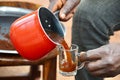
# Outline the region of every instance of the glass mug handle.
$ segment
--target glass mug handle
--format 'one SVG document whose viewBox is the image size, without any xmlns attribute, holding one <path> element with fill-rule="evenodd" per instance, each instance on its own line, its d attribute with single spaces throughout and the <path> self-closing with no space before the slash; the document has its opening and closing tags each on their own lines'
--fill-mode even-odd
<svg viewBox="0 0 120 80">
<path fill-rule="evenodd" d="M 77 70 L 81 69 L 85 66 L 85 62 L 81 62 L 80 64 L 80 60 L 78 59 L 80 59 L 80 55 L 86 54 L 86 52 L 81 52 L 77 54 L 78 60 L 78 66 Z"/>
</svg>

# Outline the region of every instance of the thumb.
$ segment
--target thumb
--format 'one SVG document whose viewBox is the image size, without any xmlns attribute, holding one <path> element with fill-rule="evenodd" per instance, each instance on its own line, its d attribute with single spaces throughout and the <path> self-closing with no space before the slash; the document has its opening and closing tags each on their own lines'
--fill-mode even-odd
<svg viewBox="0 0 120 80">
<path fill-rule="evenodd" d="M 96 60 L 101 59 L 101 54 L 99 54 L 103 52 L 101 48 L 96 48 L 98 49 L 89 50 L 83 53 L 80 53 L 80 60 L 81 62 L 88 61 L 92 61 Z"/>
<path fill-rule="evenodd" d="M 80 1 L 78 0 L 67 0 L 66 2 L 60 11 L 60 18 L 63 19 L 72 11 L 70 10 L 73 10 L 77 5 Z"/>
</svg>

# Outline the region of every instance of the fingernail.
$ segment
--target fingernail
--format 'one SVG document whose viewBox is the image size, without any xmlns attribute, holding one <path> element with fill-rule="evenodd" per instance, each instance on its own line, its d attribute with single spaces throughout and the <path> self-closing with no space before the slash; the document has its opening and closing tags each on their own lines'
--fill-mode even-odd
<svg viewBox="0 0 120 80">
<path fill-rule="evenodd" d="M 65 14 L 61 14 L 61 18 L 64 19 L 66 15 Z"/>
</svg>

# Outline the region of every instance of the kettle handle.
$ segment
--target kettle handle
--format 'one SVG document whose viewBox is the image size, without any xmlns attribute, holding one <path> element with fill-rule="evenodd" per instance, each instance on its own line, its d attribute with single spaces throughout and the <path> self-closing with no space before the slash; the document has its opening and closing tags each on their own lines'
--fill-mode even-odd
<svg viewBox="0 0 120 80">
<path fill-rule="evenodd" d="M 60 21 L 59 16 L 60 10 L 58 10 L 53 13 L 58 20 Z M 64 32 L 64 37 L 66 34 L 66 30 L 64 25 L 62 25 L 64 24 L 60 22 L 60 23 L 62 27 Z"/>
<path fill-rule="evenodd" d="M 58 20 L 61 20 L 59 18 L 59 14 L 60 10 L 58 10 L 53 13 Z"/>
</svg>

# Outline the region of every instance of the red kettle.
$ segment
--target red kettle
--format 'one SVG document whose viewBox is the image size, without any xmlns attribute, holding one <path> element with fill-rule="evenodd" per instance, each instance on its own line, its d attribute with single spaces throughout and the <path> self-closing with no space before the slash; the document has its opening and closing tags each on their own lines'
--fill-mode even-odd
<svg viewBox="0 0 120 80">
<path fill-rule="evenodd" d="M 15 21 L 12 24 L 10 28 L 10 38 L 13 45 L 20 55 L 25 58 L 31 60 L 35 60 L 39 59 L 45 55 L 49 52 L 56 47 L 57 43 L 52 39 L 51 39 L 49 35 L 53 35 L 48 32 L 55 33 L 56 33 L 58 37 L 58 34 L 62 39 L 64 36 L 64 30 L 56 16 L 50 11 L 46 8 L 44 7 L 40 7 L 39 9 L 29 14 L 27 14 L 19 18 Z M 55 35 L 52 36 L 56 37 Z"/>
</svg>

